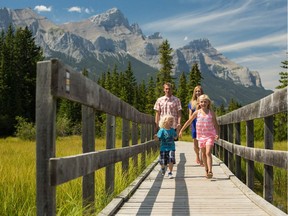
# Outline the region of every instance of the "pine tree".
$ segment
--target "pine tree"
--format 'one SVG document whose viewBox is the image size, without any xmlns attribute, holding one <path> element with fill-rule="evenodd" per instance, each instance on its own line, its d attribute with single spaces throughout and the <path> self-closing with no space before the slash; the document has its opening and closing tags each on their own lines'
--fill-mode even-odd
<svg viewBox="0 0 288 216">
<path fill-rule="evenodd" d="M 150 77 L 150 79 L 148 83 L 146 98 L 146 107 L 145 109 L 146 113 L 153 115 L 154 115 L 154 104 L 157 98 L 156 97 L 155 93 L 156 85 L 153 79 L 153 77 Z"/>
<path fill-rule="evenodd" d="M 241 107 L 241 104 L 240 104 L 232 98 L 228 106 L 228 112 L 230 112 L 237 109 Z"/>
<path fill-rule="evenodd" d="M 226 112 L 223 102 L 220 106 L 220 108 L 219 106 L 216 110 L 216 114 L 217 116 L 221 116 L 227 113 Z"/>
<path fill-rule="evenodd" d="M 287 110 L 286 112 L 277 114 L 274 117 L 274 139 L 277 141 L 283 141 L 287 140 L 287 129 L 288 131 L 287 124 Z M 280 89 L 287 87 L 288 77 L 288 71 L 287 73 L 288 65 L 288 61 L 286 60 L 281 62 L 283 65 L 280 67 L 286 69 L 284 72 L 281 72 L 279 73 L 280 77 L 280 81 L 279 79 L 280 85 L 275 88 Z"/>
<path fill-rule="evenodd" d="M 193 94 L 194 89 L 197 85 L 201 85 L 201 79 L 203 79 L 203 77 L 201 75 L 201 71 L 199 70 L 198 63 L 194 63 L 191 68 L 191 70 L 189 74 L 189 81 L 187 85 L 188 91 L 188 97 L 190 100 Z"/>
<path fill-rule="evenodd" d="M 21 95 L 21 106 L 23 110 L 23 113 L 21 113 L 21 116 L 28 119 L 30 121 L 35 122 L 35 108 L 36 100 L 35 102 L 36 94 L 36 65 L 38 61 L 42 61 L 44 58 L 41 48 L 35 45 L 35 42 L 31 31 L 26 26 L 25 29 L 21 29 L 21 28 L 16 31 L 15 44 L 14 42 L 15 48 L 15 58 L 18 63 L 15 67 L 15 71 L 19 76 L 20 80 L 20 88 L 15 91 L 19 91 L 18 95 Z"/>
<path fill-rule="evenodd" d="M 173 49 L 171 48 L 169 43 L 168 40 L 166 40 L 160 45 L 159 50 L 160 57 L 159 58 L 159 62 L 161 65 L 160 71 L 157 74 L 156 94 L 157 97 L 161 96 L 163 93 L 163 85 L 165 82 L 169 82 L 170 83 L 175 87 L 174 82 L 171 75 L 172 74 L 172 70 L 174 66 L 173 61 L 172 63 L 173 58 L 172 55 Z"/>
<path fill-rule="evenodd" d="M 288 60 L 286 60 L 281 62 L 283 65 L 282 64 L 281 68 L 286 69 L 286 70 L 279 73 L 280 77 L 280 80 L 279 81 L 281 84 L 275 88 L 279 89 L 287 87 L 288 83 Z"/>
<path fill-rule="evenodd" d="M 136 79 L 133 72 L 130 60 L 128 63 L 128 65 L 126 71 L 124 73 L 124 87 L 126 91 L 127 97 L 127 101 L 125 101 L 131 105 L 136 105 L 135 102 L 135 97 L 136 97 L 135 93 L 135 89 L 137 89 L 137 84 Z"/>
<path fill-rule="evenodd" d="M 182 72 L 182 74 L 180 76 L 178 88 L 177 95 L 181 102 L 182 110 L 182 121 L 185 122 L 188 118 L 188 110 L 186 109 L 187 107 L 188 102 L 187 97 L 188 92 L 187 87 L 187 82 L 186 77 L 184 72 Z"/>
<path fill-rule="evenodd" d="M 37 61 L 40 61 L 44 59 L 40 47 L 36 46 L 31 31 L 29 31 L 27 27 L 24 29 L 20 28 L 15 32 L 10 24 L 6 33 L 2 32 L 1 36 L 0 65 L 0 128 L 1 134 L 11 135 L 14 131 L 14 127 L 16 123 L 16 116 L 20 116 L 30 121 L 35 121 L 35 105 L 36 83 L 36 67 Z"/>
</svg>

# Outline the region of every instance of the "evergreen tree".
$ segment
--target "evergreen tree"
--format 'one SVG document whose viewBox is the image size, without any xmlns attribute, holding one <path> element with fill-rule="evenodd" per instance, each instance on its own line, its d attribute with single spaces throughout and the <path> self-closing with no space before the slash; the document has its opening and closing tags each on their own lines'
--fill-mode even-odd
<svg viewBox="0 0 288 216">
<path fill-rule="evenodd" d="M 135 88 L 137 89 L 136 94 L 134 100 L 135 108 L 139 111 L 144 113 L 146 110 L 145 111 L 147 101 L 146 100 L 146 86 L 144 81 L 142 81 L 141 84 L 137 85 L 139 86 Z"/>
<path fill-rule="evenodd" d="M 111 76 L 111 87 L 110 92 L 116 96 L 118 97 L 120 96 L 119 89 L 121 85 L 121 83 L 119 81 L 119 74 L 118 72 L 117 65 L 115 65 Z"/>
<path fill-rule="evenodd" d="M 187 98 L 188 91 L 187 88 L 187 82 L 186 77 L 184 72 L 182 72 L 182 74 L 180 76 L 178 88 L 177 95 L 181 102 L 182 110 L 182 121 L 185 122 L 188 118 L 188 112 L 186 108 L 187 108 L 188 101 Z"/>
<path fill-rule="evenodd" d="M 2 30 L 1 36 L 0 65 L 0 128 L 1 134 L 11 135 L 14 131 L 14 127 L 16 123 L 16 117 L 20 116 L 31 122 L 35 122 L 35 111 L 36 77 L 36 69 L 37 61 L 40 61 L 44 59 L 41 49 L 36 45 L 31 31 L 29 31 L 27 27 L 24 29 L 20 28 L 15 32 L 11 25 L 10 25 L 5 35 Z"/>
<path fill-rule="evenodd" d="M 232 98 L 228 106 L 228 112 L 230 112 L 237 109 L 241 107 L 241 106 L 242 105 L 237 102 Z"/>
<path fill-rule="evenodd" d="M 286 112 L 277 114 L 274 117 L 274 137 L 275 141 L 283 141 L 287 140 L 287 129 L 288 131 L 287 124 L 287 110 Z M 281 62 L 283 65 L 280 67 L 286 69 L 285 72 L 281 72 L 279 73 L 280 77 L 280 81 L 279 79 L 280 85 L 275 88 L 280 89 L 287 87 L 288 77 L 288 71 L 287 73 L 288 65 L 288 61 L 286 60 Z"/>
<path fill-rule="evenodd" d="M 17 95 L 21 95 L 21 106 L 24 112 L 20 115 L 25 118 L 26 118 L 30 121 L 35 122 L 36 86 L 36 72 L 37 62 L 43 60 L 44 58 L 41 48 L 35 45 L 35 42 L 31 30 L 30 32 L 27 26 L 25 29 L 21 29 L 21 28 L 16 31 L 15 44 L 14 42 L 15 48 L 15 58 L 18 62 L 15 66 L 15 70 L 17 70 L 17 74 L 19 75 L 21 86 L 22 87 L 17 90 L 20 91 Z"/>
<path fill-rule="evenodd" d="M 221 106 L 216 109 L 216 114 L 217 116 L 221 116 L 226 114 L 226 111 L 223 103 L 220 105 Z"/>
<path fill-rule="evenodd" d="M 159 62 L 161 65 L 160 71 L 157 74 L 156 94 L 157 97 L 161 96 L 163 93 L 163 85 L 165 82 L 169 82 L 170 83 L 175 87 L 174 82 L 171 75 L 172 71 L 174 65 L 172 61 L 173 59 L 172 55 L 173 49 L 171 48 L 169 43 L 168 40 L 166 40 L 160 45 L 159 50 L 160 57 L 159 58 Z"/>
<path fill-rule="evenodd" d="M 112 88 L 112 77 L 110 71 L 108 70 L 106 74 L 106 77 L 105 82 L 103 87 L 107 90 L 111 92 Z"/>
<path fill-rule="evenodd" d="M 275 88 L 279 89 L 287 87 L 288 83 L 288 60 L 283 61 L 280 63 L 284 64 L 280 67 L 286 70 L 279 73 L 280 77 L 280 81 L 279 79 L 280 85 Z"/>
<path fill-rule="evenodd" d="M 135 89 L 137 89 L 137 84 L 136 79 L 133 72 L 131 64 L 130 60 L 128 63 L 128 66 L 125 72 L 124 73 L 124 87 L 126 91 L 127 97 L 127 101 L 125 101 L 131 105 L 138 105 L 136 104 L 135 103 L 135 97 L 136 97 L 135 93 Z"/>
<path fill-rule="evenodd" d="M 197 85 L 201 85 L 201 79 L 203 79 L 201 75 L 201 71 L 199 70 L 198 63 L 194 63 L 191 68 L 191 70 L 189 74 L 189 81 L 187 85 L 188 91 L 188 95 L 187 93 L 188 100 L 190 100 L 193 94 L 194 89 Z"/>
<path fill-rule="evenodd" d="M 146 113 L 153 115 L 154 115 L 154 105 L 156 101 L 157 98 L 156 97 L 155 93 L 156 85 L 153 79 L 153 77 L 150 77 L 150 79 L 148 83 L 146 98 Z"/>
</svg>

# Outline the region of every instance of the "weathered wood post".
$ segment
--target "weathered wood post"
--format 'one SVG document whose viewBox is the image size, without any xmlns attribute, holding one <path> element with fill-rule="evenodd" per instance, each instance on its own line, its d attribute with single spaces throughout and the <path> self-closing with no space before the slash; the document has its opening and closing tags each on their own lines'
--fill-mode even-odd
<svg viewBox="0 0 288 216">
<path fill-rule="evenodd" d="M 254 161 L 248 160 L 246 162 L 246 184 L 249 188 L 253 190 L 254 188 Z M 254 121 L 252 120 L 248 120 L 250 121 L 246 121 L 246 146 L 254 148 Z"/>
<path fill-rule="evenodd" d="M 36 93 L 36 199 L 37 215 L 40 216 L 44 215 L 51 216 L 56 214 L 56 187 L 50 185 L 49 164 L 49 160 L 51 157 L 55 157 L 55 148 L 56 126 L 56 99 L 52 96 L 51 91 L 53 81 L 54 74 L 57 70 L 58 65 L 57 61 L 51 61 L 37 62 L 37 70 Z"/>
<path fill-rule="evenodd" d="M 129 145 L 129 138 L 130 126 L 130 122 L 127 120 L 123 118 L 122 121 L 122 147 L 128 147 Z M 128 175 L 129 159 L 130 158 L 126 158 L 126 159 L 122 161 L 122 171 L 123 175 Z"/>
<path fill-rule="evenodd" d="M 136 122 L 132 122 L 132 145 L 137 145 L 138 141 L 138 124 Z M 135 170 L 138 170 L 138 155 L 134 155 L 136 156 L 133 156 L 133 164 L 134 162 L 133 167 L 134 165 Z"/>
<path fill-rule="evenodd" d="M 116 136 L 116 129 L 115 116 L 114 116 L 107 114 L 106 125 L 106 149 L 111 149 L 115 148 Z M 113 164 L 108 166 L 107 165 L 106 170 L 105 180 L 106 184 L 105 186 L 106 190 L 106 193 L 110 195 L 111 194 L 114 192 L 115 178 L 115 164 Z"/>
<path fill-rule="evenodd" d="M 83 153 L 91 152 L 95 151 L 95 112 L 93 108 L 90 108 L 86 106 L 82 105 L 82 149 Z M 91 214 L 95 213 L 95 177 L 94 172 L 83 176 L 82 189 L 83 204 L 83 208 L 86 209 L 84 213 L 85 214 Z"/>
<path fill-rule="evenodd" d="M 234 125 L 232 124 L 228 124 L 228 141 L 231 143 L 233 143 L 234 139 Z M 232 152 L 228 151 L 228 166 L 230 170 L 234 171 L 234 156 Z"/>
<path fill-rule="evenodd" d="M 241 145 L 241 123 L 239 122 L 240 123 L 235 123 L 235 144 L 240 145 Z M 236 167 L 235 173 L 237 178 L 240 179 L 241 179 L 241 157 L 237 155 L 235 155 L 235 169 Z"/>
<path fill-rule="evenodd" d="M 274 188 L 273 181 L 273 166 L 271 166 L 264 164 L 264 174 L 263 191 L 264 199 L 271 203 L 273 202 L 273 192 Z M 269 116 L 264 118 L 264 137 L 265 149 L 272 149 L 273 151 L 273 116 Z"/>
</svg>

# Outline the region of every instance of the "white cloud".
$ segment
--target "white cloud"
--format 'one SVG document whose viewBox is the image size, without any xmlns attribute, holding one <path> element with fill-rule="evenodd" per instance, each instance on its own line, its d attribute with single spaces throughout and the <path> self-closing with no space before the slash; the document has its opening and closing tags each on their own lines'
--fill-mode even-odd
<svg viewBox="0 0 288 216">
<path fill-rule="evenodd" d="M 275 46 L 282 46 L 286 44 L 287 39 L 287 35 L 285 34 L 281 35 L 273 35 L 275 36 L 268 35 L 264 37 L 256 39 L 231 44 L 223 46 L 217 47 L 217 51 L 218 50 L 222 52 L 227 52 L 243 50 L 244 49 L 254 47 L 259 47 L 266 46 L 264 47 Z"/>
<path fill-rule="evenodd" d="M 35 10 L 39 12 L 51 12 L 52 10 L 52 6 L 47 7 L 47 6 L 42 5 L 38 5 L 34 7 L 34 11 Z"/>
<path fill-rule="evenodd" d="M 184 41 L 187 41 L 188 39 L 188 37 L 186 35 L 184 38 Z"/>
<path fill-rule="evenodd" d="M 81 11 L 82 11 L 80 7 L 75 6 L 68 9 L 69 12 L 76 12 L 81 13 Z"/>
</svg>

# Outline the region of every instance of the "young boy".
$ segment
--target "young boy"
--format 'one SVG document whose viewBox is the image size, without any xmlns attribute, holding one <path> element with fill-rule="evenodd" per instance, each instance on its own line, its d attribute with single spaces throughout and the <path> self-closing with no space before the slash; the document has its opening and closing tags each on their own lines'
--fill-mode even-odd
<svg viewBox="0 0 288 216">
<path fill-rule="evenodd" d="M 165 173 L 167 165 L 168 165 L 169 171 L 168 175 L 169 179 L 173 179 L 173 172 L 172 174 L 174 163 L 175 165 L 175 143 L 174 139 L 178 138 L 178 136 L 174 128 L 173 127 L 174 121 L 174 117 L 171 115 L 166 115 L 161 118 L 161 119 L 159 123 L 159 127 L 160 127 L 159 131 L 154 135 L 154 139 L 156 140 L 160 140 L 160 155 L 159 159 L 161 167 L 161 172 L 164 177 Z"/>
</svg>

